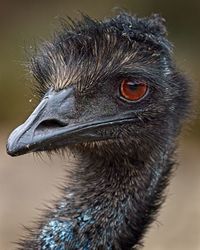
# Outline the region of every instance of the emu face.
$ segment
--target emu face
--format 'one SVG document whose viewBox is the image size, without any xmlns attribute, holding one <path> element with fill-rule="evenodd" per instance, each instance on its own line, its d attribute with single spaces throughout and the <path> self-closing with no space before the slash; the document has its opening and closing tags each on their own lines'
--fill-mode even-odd
<svg viewBox="0 0 200 250">
<path fill-rule="evenodd" d="M 143 150 L 148 147 L 153 147 L 158 145 L 160 141 L 164 141 L 163 134 L 170 129 L 172 133 L 179 127 L 179 121 L 185 110 L 186 90 L 184 79 L 177 73 L 171 60 L 170 51 L 170 45 L 165 36 L 166 31 L 161 18 L 155 15 L 149 18 L 137 18 L 124 13 L 114 18 L 100 22 L 91 20 L 86 16 L 82 22 L 74 23 L 64 28 L 64 31 L 58 34 L 52 43 L 45 43 L 31 61 L 31 70 L 38 83 L 38 86 L 42 99 L 38 106 L 25 123 L 18 127 L 9 137 L 7 148 L 9 155 L 18 155 L 30 152 L 56 149 L 67 146 L 76 145 L 87 147 L 107 145 L 111 148 L 122 147 L 131 144 Z"/>
</svg>

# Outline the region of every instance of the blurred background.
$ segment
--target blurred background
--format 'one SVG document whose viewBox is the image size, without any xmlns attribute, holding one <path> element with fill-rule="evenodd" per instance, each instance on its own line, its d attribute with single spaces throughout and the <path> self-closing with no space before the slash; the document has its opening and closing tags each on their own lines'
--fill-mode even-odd
<svg viewBox="0 0 200 250">
<path fill-rule="evenodd" d="M 79 11 L 87 14 L 98 19 L 107 16 L 115 15 L 120 8 L 143 17 L 152 13 L 159 13 L 166 18 L 169 35 L 169 39 L 175 44 L 175 52 L 174 56 L 179 66 L 192 80 L 195 115 L 193 120 L 185 130 L 183 135 L 180 139 L 180 146 L 177 154 L 180 164 L 168 190 L 168 198 L 158 218 L 145 238 L 145 250 L 200 250 L 200 244 L 200 120 L 198 114 L 200 110 L 199 86 L 200 72 L 200 1 L 196 0 L 184 1 L 175 0 L 171 1 L 149 0 L 103 0 L 99 1 L 85 0 L 46 1 L 36 0 L 16 1 L 0 0 L 0 250 L 11 250 L 17 248 L 12 242 L 18 240 L 23 231 L 22 225 L 29 225 L 41 213 L 40 209 L 60 194 L 56 186 L 61 182 L 65 167 L 71 167 L 67 160 L 62 160 L 55 157 L 51 160 L 45 158 L 39 159 L 31 155 L 24 156 L 17 158 L 12 158 L 6 155 L 5 148 L 6 140 L 10 131 L 24 120 L 32 110 L 35 104 L 34 96 L 31 92 L 32 80 L 27 74 L 24 65 L 27 56 L 25 51 L 34 46 L 42 39 L 49 39 L 52 32 L 57 29 L 60 16 L 80 17 Z"/>
</svg>

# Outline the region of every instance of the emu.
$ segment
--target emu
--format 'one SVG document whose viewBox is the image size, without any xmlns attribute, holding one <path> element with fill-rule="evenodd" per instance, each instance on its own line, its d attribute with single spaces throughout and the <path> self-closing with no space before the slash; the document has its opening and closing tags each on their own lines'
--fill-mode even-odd
<svg viewBox="0 0 200 250">
<path fill-rule="evenodd" d="M 14 156 L 25 154 L 30 152 L 70 150 L 77 157 L 77 163 L 70 175 L 70 180 L 63 189 L 63 196 L 55 205 L 53 210 L 49 210 L 34 229 L 30 230 L 28 236 L 20 242 L 20 249 L 85 250 L 93 249 L 102 250 L 138 249 L 143 244 L 142 239 L 149 226 L 155 219 L 158 211 L 165 198 L 164 191 L 169 181 L 174 165 L 174 153 L 183 122 L 187 117 L 190 101 L 188 83 L 183 74 L 178 71 L 172 57 L 172 46 L 166 36 L 165 20 L 156 14 L 149 17 L 141 18 L 125 13 L 121 13 L 117 16 L 101 21 L 94 20 L 86 15 L 79 21 L 67 21 L 63 23 L 62 28 L 54 37 L 51 42 L 44 42 L 30 61 L 30 70 L 37 81 L 37 91 L 40 95 L 41 101 L 27 120 L 12 132 L 8 140 L 7 151 L 9 155 Z"/>
</svg>

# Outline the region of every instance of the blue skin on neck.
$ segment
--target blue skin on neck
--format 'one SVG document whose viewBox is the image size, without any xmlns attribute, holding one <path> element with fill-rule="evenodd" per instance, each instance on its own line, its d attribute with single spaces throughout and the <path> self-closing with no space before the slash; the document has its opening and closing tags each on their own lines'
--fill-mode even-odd
<svg viewBox="0 0 200 250">
<path fill-rule="evenodd" d="M 72 220 L 67 220 L 65 221 L 55 217 L 48 222 L 43 228 L 39 237 L 39 239 L 41 242 L 41 250 L 67 250 L 65 249 L 72 250 L 88 250 L 92 249 L 91 244 L 92 239 L 87 235 L 83 234 L 84 229 L 89 226 L 95 224 L 92 214 L 93 214 L 91 209 L 81 212 L 79 216 Z M 112 249 L 112 243 L 108 241 L 106 248 L 108 250 Z M 75 225 L 78 225 L 78 230 L 75 230 Z M 99 232 L 100 236 L 102 232 Z"/>
<path fill-rule="evenodd" d="M 80 236 L 74 230 L 74 225 L 77 224 L 79 225 L 79 230 L 83 230 L 82 229 L 90 224 L 95 223 L 92 219 L 91 211 L 87 210 L 79 215 L 80 216 L 76 217 L 76 221 L 69 221 L 71 220 L 66 221 L 62 221 L 56 218 L 50 220 L 48 224 L 43 227 L 40 237 L 40 239 L 42 242 L 42 250 L 50 249 L 53 250 L 65 250 L 68 245 L 73 249 L 77 249 L 88 250 L 90 249 L 90 243 L 89 239 L 85 239 L 85 242 L 82 244 L 80 244 Z"/>
<path fill-rule="evenodd" d="M 116 209 L 111 209 L 111 214 L 109 215 L 114 217 L 114 221 L 112 219 L 112 226 L 110 225 L 111 221 L 106 224 L 98 220 L 99 216 L 106 215 L 99 212 L 104 210 L 102 206 L 98 206 L 81 211 L 77 211 L 77 215 L 72 218 L 59 217 L 61 210 L 62 210 L 63 214 L 66 214 L 66 210 L 61 209 L 66 209 L 67 204 L 63 203 L 55 213 L 53 217 L 44 225 L 40 233 L 38 240 L 42 250 L 85 250 L 96 249 L 96 247 L 102 247 L 108 250 L 111 250 L 113 246 L 113 227 L 121 227 L 121 224 L 123 224 L 124 216 L 124 206 L 120 210 Z"/>
</svg>

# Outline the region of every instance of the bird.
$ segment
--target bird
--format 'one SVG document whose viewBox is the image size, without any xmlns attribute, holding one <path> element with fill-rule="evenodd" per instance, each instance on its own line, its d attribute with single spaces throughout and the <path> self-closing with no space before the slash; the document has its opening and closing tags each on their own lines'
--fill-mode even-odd
<svg viewBox="0 0 200 250">
<path fill-rule="evenodd" d="M 143 246 L 143 239 L 145 234 L 155 220 L 158 212 L 166 197 L 165 191 L 176 163 L 175 154 L 177 146 L 177 139 L 188 116 L 190 108 L 190 84 L 184 73 L 179 70 L 173 58 L 173 44 L 168 40 L 165 19 L 156 13 L 143 18 L 123 11 L 111 17 L 97 20 L 84 14 L 78 19 L 65 18 L 61 23 L 61 28 L 56 32 L 51 41 L 44 41 L 30 58 L 27 68 L 36 80 L 36 91 L 39 97 L 39 103 L 27 120 L 10 134 L 7 144 L 7 151 L 10 156 L 17 156 L 28 153 L 45 151 L 49 153 L 54 152 L 70 151 L 76 159 L 75 165 L 69 174 L 70 178 L 62 188 L 62 197 L 54 204 L 53 208 L 47 210 L 35 227 L 30 229 L 26 236 L 19 243 L 19 249 L 64 250 L 119 250 L 138 249 Z"/>
</svg>

